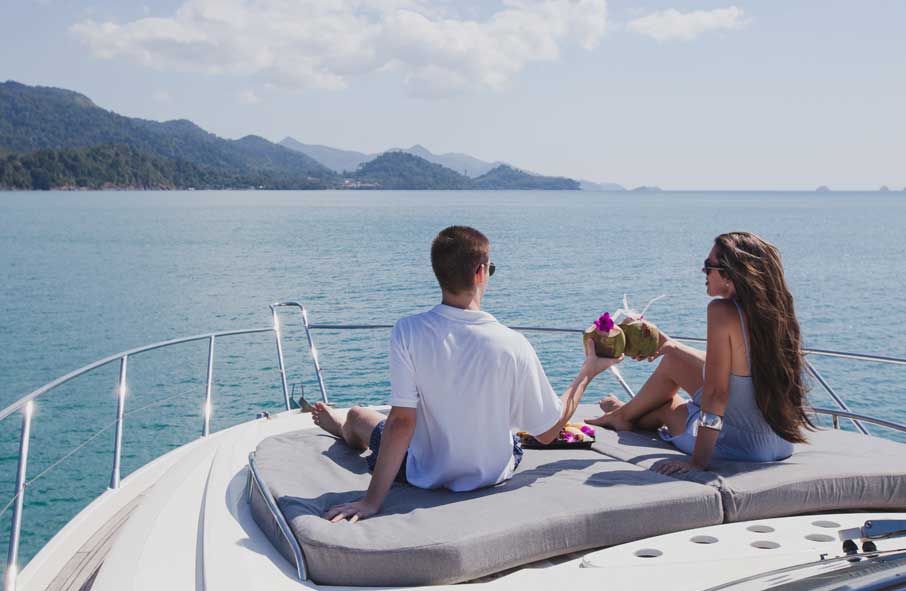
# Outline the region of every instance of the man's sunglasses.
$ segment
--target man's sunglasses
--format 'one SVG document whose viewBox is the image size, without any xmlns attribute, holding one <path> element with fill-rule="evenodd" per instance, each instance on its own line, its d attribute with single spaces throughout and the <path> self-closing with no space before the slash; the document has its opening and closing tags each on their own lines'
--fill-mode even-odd
<svg viewBox="0 0 906 591">
<path fill-rule="evenodd" d="M 724 267 L 714 265 L 706 258 L 703 264 L 703 269 L 705 272 L 709 272 L 712 270 L 724 270 Z"/>
<path fill-rule="evenodd" d="M 476 273 L 479 271 L 482 265 L 487 265 L 488 269 L 488 273 L 489 277 L 494 275 L 496 268 L 495 264 L 492 262 L 486 262 L 488 263 L 483 263 L 479 265 L 476 269 Z"/>
</svg>

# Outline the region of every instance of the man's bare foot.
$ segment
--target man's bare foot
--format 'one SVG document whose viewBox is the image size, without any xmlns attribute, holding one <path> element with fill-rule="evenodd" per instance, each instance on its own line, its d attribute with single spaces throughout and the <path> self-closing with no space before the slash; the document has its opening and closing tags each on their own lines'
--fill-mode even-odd
<svg viewBox="0 0 906 591">
<path fill-rule="evenodd" d="M 312 411 L 313 422 L 324 430 L 330 434 L 342 439 L 342 428 L 345 421 L 338 411 L 326 405 L 322 402 L 316 402 Z"/>
<path fill-rule="evenodd" d="M 610 413 L 615 411 L 624 405 L 624 403 L 612 394 L 611 394 L 606 397 L 601 399 L 598 404 L 604 413 Z"/>
<path fill-rule="evenodd" d="M 631 422 L 624 419 L 620 416 L 620 413 L 609 413 L 597 418 L 591 419 L 586 419 L 585 423 L 596 426 L 617 431 L 627 431 L 632 430 L 633 426 Z"/>
</svg>

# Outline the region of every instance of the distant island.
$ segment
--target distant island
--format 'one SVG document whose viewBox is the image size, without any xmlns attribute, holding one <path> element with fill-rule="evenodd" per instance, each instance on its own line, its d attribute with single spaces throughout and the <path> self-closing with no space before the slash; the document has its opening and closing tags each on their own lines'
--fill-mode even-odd
<svg viewBox="0 0 906 591">
<path fill-rule="evenodd" d="M 831 192 L 831 190 L 828 186 L 822 185 L 815 189 L 816 192 Z"/>
<path fill-rule="evenodd" d="M 64 89 L 30 86 L 10 81 L 0 84 L 0 189 L 24 190 L 81 189 L 335 189 L 368 190 L 380 189 L 495 190 L 580 190 L 587 181 L 534 174 L 500 162 L 486 162 L 462 153 L 436 155 L 419 145 L 405 150 L 395 149 L 375 155 L 305 144 L 288 137 L 278 145 L 254 134 L 235 140 L 223 139 L 186 120 L 160 122 L 122 116 L 98 106 L 86 96 Z M 619 185 L 602 184 L 596 190 L 624 190 Z"/>
<path fill-rule="evenodd" d="M 585 180 L 580 180 L 580 186 L 583 191 L 626 191 L 625 187 L 616 183 L 601 183 Z"/>
</svg>

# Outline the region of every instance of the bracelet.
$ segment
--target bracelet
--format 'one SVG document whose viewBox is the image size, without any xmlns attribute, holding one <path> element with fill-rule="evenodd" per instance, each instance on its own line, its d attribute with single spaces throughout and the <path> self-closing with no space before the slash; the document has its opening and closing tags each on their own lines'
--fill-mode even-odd
<svg viewBox="0 0 906 591">
<path fill-rule="evenodd" d="M 699 418 L 698 426 L 710 429 L 716 431 L 721 431 L 723 426 L 723 417 L 719 415 L 702 411 Z"/>
</svg>

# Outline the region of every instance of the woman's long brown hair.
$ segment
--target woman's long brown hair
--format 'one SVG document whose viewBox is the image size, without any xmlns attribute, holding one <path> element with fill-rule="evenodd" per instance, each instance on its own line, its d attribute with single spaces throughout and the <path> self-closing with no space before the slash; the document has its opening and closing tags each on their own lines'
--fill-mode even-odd
<svg viewBox="0 0 906 591">
<path fill-rule="evenodd" d="M 717 260 L 721 268 L 720 275 L 733 281 L 738 301 L 746 315 L 750 352 L 750 372 L 752 376 L 757 404 L 767 422 L 778 435 L 787 441 L 798 443 L 806 441 L 802 428 L 814 430 L 806 411 L 808 386 L 805 381 L 800 329 L 794 310 L 793 298 L 786 284 L 779 251 L 775 246 L 749 232 L 730 232 L 715 238 Z"/>
</svg>

